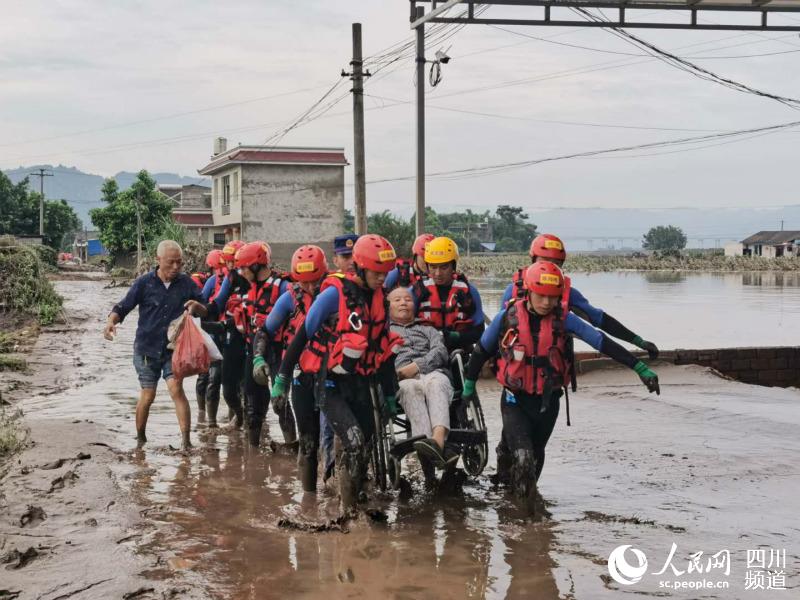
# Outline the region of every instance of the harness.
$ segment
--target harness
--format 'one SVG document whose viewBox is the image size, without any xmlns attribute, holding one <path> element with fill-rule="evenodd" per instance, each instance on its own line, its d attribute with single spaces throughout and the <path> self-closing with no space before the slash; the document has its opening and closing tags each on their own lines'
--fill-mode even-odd
<svg viewBox="0 0 800 600">
<path fill-rule="evenodd" d="M 237 330 L 244 335 L 247 342 L 251 344 L 254 333 L 263 327 L 270 313 L 280 294 L 281 283 L 288 278 L 283 274 L 272 272 L 266 280 L 250 282 L 249 289 L 245 290 L 240 289 L 238 294 L 232 296 L 228 303 L 228 309 L 231 313 Z"/>
<path fill-rule="evenodd" d="M 441 331 L 448 330 L 463 331 L 472 326 L 471 317 L 475 311 L 474 301 L 470 293 L 468 279 L 462 273 L 455 273 L 445 301 L 441 300 L 438 287 L 431 277 L 420 279 L 415 286 L 416 295 L 419 300 L 418 319 L 423 323 L 431 326 Z"/>
</svg>

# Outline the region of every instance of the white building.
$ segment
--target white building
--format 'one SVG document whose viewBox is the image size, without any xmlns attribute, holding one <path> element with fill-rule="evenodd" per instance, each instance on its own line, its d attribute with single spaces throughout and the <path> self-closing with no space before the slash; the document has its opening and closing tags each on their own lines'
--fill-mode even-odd
<svg viewBox="0 0 800 600">
<path fill-rule="evenodd" d="M 800 231 L 761 231 L 741 241 L 743 256 L 760 256 L 768 258 L 773 258 L 785 256 L 790 257 L 798 257 L 800 242 Z"/>
<path fill-rule="evenodd" d="M 344 168 L 347 164 L 343 148 L 311 148 L 252 146 L 239 146 L 228 150 L 225 138 L 218 138 L 215 142 L 214 154 L 208 164 L 197 172 L 201 175 L 212 177 L 211 210 L 213 225 L 223 228 L 225 239 L 264 240 L 270 244 L 274 254 L 285 259 L 300 245 L 306 243 L 322 244 L 329 247 L 334 237 L 341 233 L 344 214 Z"/>
</svg>

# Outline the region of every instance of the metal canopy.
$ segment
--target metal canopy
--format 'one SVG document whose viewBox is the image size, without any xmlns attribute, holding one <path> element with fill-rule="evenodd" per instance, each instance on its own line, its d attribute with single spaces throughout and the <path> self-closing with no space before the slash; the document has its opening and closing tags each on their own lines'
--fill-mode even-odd
<svg viewBox="0 0 800 600">
<path fill-rule="evenodd" d="M 775 25 L 768 21 L 769 13 L 800 13 L 800 0 L 568 0 L 489 0 L 481 2 L 466 0 L 412 0 L 412 30 L 426 23 L 557 26 L 580 27 L 614 27 L 664 29 L 791 31 L 800 31 L 800 23 Z M 742 24 L 721 24 L 701 22 L 697 18 L 700 11 L 731 12 L 745 15 L 752 14 L 753 22 Z M 475 8 L 479 6 L 506 6 L 532 9 L 529 16 L 517 18 L 487 17 L 475 17 Z M 649 19 L 643 14 L 639 20 L 629 20 L 628 10 L 658 10 L 681 11 L 687 13 L 685 22 L 660 22 Z M 609 21 L 588 21 L 569 11 L 559 11 L 558 18 L 551 16 L 553 8 L 598 8 L 615 10 L 613 18 L 609 15 Z M 446 16 L 449 10 L 458 5 L 465 7 L 463 14 Z M 430 5 L 429 10 L 417 18 L 415 11 L 418 6 Z"/>
</svg>

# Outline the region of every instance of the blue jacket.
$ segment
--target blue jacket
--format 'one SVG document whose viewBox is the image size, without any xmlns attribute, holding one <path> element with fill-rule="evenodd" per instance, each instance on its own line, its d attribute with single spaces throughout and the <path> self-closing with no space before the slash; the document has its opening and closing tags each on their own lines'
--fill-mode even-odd
<svg viewBox="0 0 800 600">
<path fill-rule="evenodd" d="M 597 351 L 603 351 L 603 344 L 604 334 L 596 329 L 576 315 L 570 312 L 564 320 L 565 332 L 573 334 L 588 344 Z M 480 346 L 489 354 L 494 354 L 498 348 L 500 336 L 503 334 L 502 327 L 503 320 L 506 312 L 505 308 L 498 313 L 489 326 L 484 332 L 480 341 Z"/>
<path fill-rule="evenodd" d="M 139 306 L 139 315 L 134 346 L 134 353 L 161 360 L 167 356 L 167 330 L 170 322 L 179 317 L 184 310 L 184 304 L 189 300 L 202 301 L 201 292 L 188 274 L 180 273 L 167 287 L 157 275 L 157 268 L 135 279 L 122 301 L 113 306 L 112 312 L 117 313 L 121 323 L 132 309 Z"/>
</svg>

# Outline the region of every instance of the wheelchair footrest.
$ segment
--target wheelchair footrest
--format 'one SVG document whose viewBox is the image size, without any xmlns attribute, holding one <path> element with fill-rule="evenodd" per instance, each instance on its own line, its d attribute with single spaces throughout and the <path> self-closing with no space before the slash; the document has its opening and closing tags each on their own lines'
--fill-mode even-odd
<svg viewBox="0 0 800 600">
<path fill-rule="evenodd" d="M 390 448 L 390 452 L 395 458 L 400 459 L 406 455 L 414 451 L 413 443 L 426 438 L 423 434 L 398 441 Z"/>
<path fill-rule="evenodd" d="M 448 442 L 457 444 L 470 445 L 482 444 L 487 443 L 488 440 L 486 431 L 478 430 L 454 429 L 450 431 L 448 438 Z"/>
</svg>

